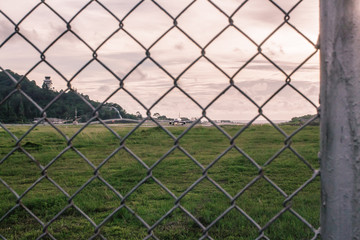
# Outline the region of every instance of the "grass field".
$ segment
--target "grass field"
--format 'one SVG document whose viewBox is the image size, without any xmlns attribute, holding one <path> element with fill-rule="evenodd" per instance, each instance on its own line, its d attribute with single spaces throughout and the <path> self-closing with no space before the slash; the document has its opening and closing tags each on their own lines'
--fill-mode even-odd
<svg viewBox="0 0 360 240">
<path fill-rule="evenodd" d="M 162 188 L 150 177 L 128 196 L 129 192 L 142 180 L 148 176 L 148 170 L 133 155 L 137 156 L 148 168 L 156 164 L 152 172 L 153 176 L 170 190 L 178 198 L 197 180 L 203 176 L 203 170 L 178 148 L 168 153 L 174 145 L 174 140 L 159 127 L 138 128 L 125 142 L 126 149 L 120 147 L 120 141 L 102 125 L 91 125 L 79 134 L 72 142 L 73 147 L 59 156 L 46 171 L 47 175 L 66 191 L 69 196 L 74 196 L 71 202 L 89 216 L 96 224 L 100 224 L 104 219 L 122 204 L 122 199 L 96 177 L 82 190 L 78 191 L 94 174 L 94 167 L 102 166 L 97 173 L 119 193 L 127 198 L 123 201 L 128 208 L 122 208 L 111 217 L 100 229 L 102 235 L 108 239 L 142 239 L 148 235 L 147 229 L 129 210 L 133 211 L 151 226 L 155 223 L 174 206 L 175 199 Z M 225 153 L 207 172 L 210 179 L 215 180 L 232 198 L 259 174 L 259 169 L 233 147 Z M 180 204 L 206 227 L 231 206 L 231 200 L 205 177 L 199 184 L 181 198 Z M 262 177 L 236 199 L 235 204 L 243 210 L 262 227 L 283 208 L 284 197 Z M 0 182 L 0 235 L 7 239 L 35 239 L 43 233 L 43 228 L 21 205 L 5 218 L 1 218 L 5 214 L 16 204 L 16 197 Z M 230 147 L 230 140 L 214 127 L 195 127 L 179 140 L 179 145 L 184 149 L 205 168 Z M 235 144 L 261 166 L 284 146 L 284 137 L 270 125 L 253 125 L 246 130 L 236 139 Z M 291 151 L 287 148 L 270 164 L 263 167 L 263 173 L 289 195 L 302 185 L 314 173 Z M 46 178 L 44 178 L 22 197 L 21 204 L 30 210 L 45 224 L 69 204 L 69 198 Z M 42 175 L 38 165 L 18 149 L 10 156 L 0 163 L 0 178 L 21 196 Z M 38 126 L 22 140 L 22 147 L 43 166 L 48 165 L 67 145 L 66 140 L 50 126 Z M 94 235 L 94 226 L 72 206 L 66 209 L 46 230 L 56 239 L 88 239 Z M 220 220 L 210 228 L 209 235 L 214 239 L 254 239 L 258 237 L 258 229 L 236 209 L 232 209 Z M 158 239 L 199 239 L 204 231 L 188 216 L 178 208 L 157 225 L 153 232 Z M 287 211 L 265 230 L 265 235 L 271 239 L 311 239 L 314 233 L 291 212 Z M 292 200 L 292 208 L 317 229 L 319 225 L 320 195 L 320 181 L 318 177 L 304 189 Z M 319 149 L 319 126 L 309 126 L 293 137 L 291 146 L 316 169 L 320 166 L 317 157 Z M 4 130 L 0 128 L 0 160 L 14 148 L 14 142 Z M 8 126 L 9 130 L 19 137 L 26 132 L 29 126 Z M 125 136 L 132 128 L 118 125 L 110 125 L 113 130 L 121 136 Z M 70 138 L 81 126 L 58 126 Z M 233 137 L 243 126 L 224 126 L 223 129 Z M 177 137 L 187 128 L 183 127 L 168 127 L 169 131 Z M 295 131 L 297 127 L 284 125 L 280 127 L 287 133 Z M 74 149 L 80 151 L 94 166 L 89 165 Z M 104 159 L 113 153 L 112 157 L 104 164 Z M 167 153 L 167 157 L 158 163 L 156 162 Z"/>
</svg>

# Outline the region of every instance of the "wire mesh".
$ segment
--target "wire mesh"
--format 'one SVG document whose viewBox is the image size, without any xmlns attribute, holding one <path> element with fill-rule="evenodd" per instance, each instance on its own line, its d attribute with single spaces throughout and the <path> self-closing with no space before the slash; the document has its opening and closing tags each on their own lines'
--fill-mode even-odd
<svg viewBox="0 0 360 240">
<path fill-rule="evenodd" d="M 14 134 L 7 128 L 6 124 L 0 123 L 1 127 L 10 135 L 14 142 L 14 148 L 0 160 L 0 166 L 10 160 L 11 155 L 20 151 L 32 162 L 37 165 L 41 176 L 33 182 L 20 195 L 0 176 L 0 183 L 15 196 L 14 204 L 4 215 L 0 216 L 0 225 L 18 209 L 23 209 L 40 225 L 43 233 L 37 239 L 56 239 L 49 230 L 50 226 L 64 214 L 68 209 L 72 208 L 89 222 L 94 229 L 94 233 L 89 239 L 106 239 L 102 232 L 102 228 L 114 216 L 124 210 L 130 212 L 142 225 L 147 230 L 147 236 L 143 239 L 159 239 L 154 231 L 167 218 L 175 211 L 179 210 L 184 214 L 189 217 L 195 226 L 201 229 L 202 233 L 200 239 L 212 239 L 210 231 L 219 221 L 231 211 L 235 210 L 247 220 L 258 232 L 257 239 L 270 239 L 264 232 L 286 212 L 290 213 L 302 222 L 313 232 L 313 239 L 319 238 L 319 229 L 311 225 L 306 219 L 293 209 L 292 204 L 293 198 L 320 175 L 320 171 L 312 166 L 305 158 L 292 147 L 292 138 L 304 128 L 320 118 L 318 105 L 314 103 L 292 83 L 292 77 L 300 69 L 319 51 L 319 45 L 311 40 L 295 26 L 291 23 L 290 18 L 293 11 L 302 4 L 303 0 L 296 1 L 287 12 L 274 0 L 267 1 L 282 13 L 283 21 L 259 43 L 247 34 L 245 30 L 235 24 L 233 17 L 252 0 L 246 0 L 238 3 L 238 7 L 229 14 L 214 1 L 208 0 L 215 11 L 228 20 L 228 24 L 219 31 L 204 44 L 199 42 L 178 23 L 179 19 L 190 10 L 197 0 L 189 2 L 178 14 L 174 15 L 161 3 L 155 0 L 149 1 L 144 0 L 138 1 L 121 19 L 103 0 L 90 0 L 68 20 L 53 7 L 49 1 L 37 1 L 31 10 L 26 13 L 20 21 L 16 22 L 9 17 L 5 11 L 0 10 L 0 14 L 14 27 L 14 31 L 6 37 L 0 45 L 0 49 L 7 45 L 10 40 L 16 36 L 26 41 L 37 53 L 40 58 L 24 75 L 17 79 L 7 69 L 0 68 L 14 84 L 13 91 L 0 101 L 0 106 L 16 94 L 20 94 L 34 105 L 40 113 L 41 118 L 19 137 Z M 263 112 L 265 106 L 277 96 L 283 89 L 289 87 L 294 90 L 316 110 L 317 114 L 289 135 Z M 260 105 L 233 81 L 235 77 L 258 56 L 262 56 L 283 75 L 285 80 L 279 88 Z M 302 61 L 295 69 L 288 73 L 267 54 L 263 50 L 264 45 L 279 31 L 286 26 L 294 30 L 313 47 L 313 52 Z M 263 164 L 257 163 L 235 142 L 257 119 L 263 117 L 284 137 L 283 147 Z M 232 136 L 214 120 L 209 117 L 207 113 L 211 106 L 230 90 L 235 90 L 250 102 L 257 109 L 258 114 Z M 202 111 L 202 116 L 185 129 L 180 135 L 176 136 L 161 124 L 152 114 L 153 109 L 168 95 L 175 90 L 179 91 Z M 251 57 L 231 75 L 227 72 L 207 55 L 207 49 L 230 28 L 237 31 L 256 48 L 256 53 Z M 214 98 L 206 105 L 201 104 L 178 83 L 182 78 L 199 60 L 204 60 L 209 63 L 228 79 L 228 85 Z M 99 112 L 109 98 L 120 91 L 125 92 L 146 111 L 146 117 L 139 122 L 130 132 L 121 136 L 99 117 Z M 189 132 L 203 120 L 207 120 L 227 139 L 229 146 L 218 156 L 207 165 L 203 165 L 179 143 Z M 182 71 L 176 76 L 166 69 L 152 54 L 152 49 L 174 29 L 178 31 L 198 48 L 200 54 Z M 221 184 L 216 181 L 209 175 L 209 171 L 231 150 L 235 150 L 244 157 L 256 168 L 258 173 L 245 187 L 235 194 L 228 193 Z M 168 156 L 176 150 L 182 151 L 200 170 L 203 174 L 178 196 L 159 180 L 153 172 Z M 237 200 L 262 178 L 283 196 L 283 205 L 280 211 L 264 224 L 260 224 L 238 204 Z M 46 113 L 51 106 L 62 97 L 65 92 L 73 92 L 92 109 L 92 117 L 69 138 L 63 131 L 48 118 Z M 122 78 L 109 66 L 98 57 L 99 50 L 118 32 L 122 32 L 133 40 L 143 51 L 146 55 Z M 166 74 L 171 84 L 170 88 L 148 107 L 126 87 L 127 79 L 146 61 L 150 61 Z M 209 224 L 205 225 L 189 210 L 182 204 L 182 200 L 201 184 L 205 178 L 212 184 L 227 198 L 229 203 L 225 211 L 220 214 Z M 82 72 L 94 61 L 106 69 L 119 83 L 118 88 L 113 91 L 103 103 L 96 107 L 74 89 L 73 84 L 78 76 Z M 293 192 L 287 193 L 263 171 L 264 167 L 268 166 L 282 153 L 286 150 L 290 151 L 312 171 L 312 176 Z M 146 169 L 146 176 L 124 194 L 120 193 L 114 186 L 104 179 L 100 173 L 103 166 L 120 150 L 124 150 L 134 158 L 138 164 Z M 151 121 L 170 137 L 173 145 L 165 154 L 150 165 L 132 151 L 127 142 L 134 132 L 144 125 L 146 121 Z M 145 2 L 149 2 L 167 15 L 171 26 L 147 47 L 126 27 L 126 20 L 135 13 Z M 157 219 L 156 223 L 150 224 L 133 209 L 127 202 L 135 192 L 149 180 L 153 181 L 171 197 L 174 203 L 170 210 Z M 61 76 L 67 87 L 43 108 L 22 89 L 22 82 L 39 64 L 45 64 Z M 73 145 L 73 141 L 94 121 L 97 121 L 111 132 L 118 143 L 118 147 L 97 166 Z M 92 55 L 77 71 L 73 76 L 69 78 L 46 58 L 47 54 L 54 45 L 63 38 L 66 34 L 70 34 L 84 44 Z M 34 11 L 41 7 L 46 7 L 58 17 L 66 27 L 57 38 L 50 43 L 43 51 L 30 39 L 24 35 L 21 28 L 24 21 L 32 15 Z M 118 23 L 118 27 L 112 33 L 95 48 L 71 26 L 89 6 L 96 4 Z M 74 202 L 73 199 L 97 179 L 111 192 L 122 202 L 98 224 L 91 217 Z M 69 151 L 74 151 L 93 171 L 93 175 L 74 192 L 70 193 L 48 174 L 54 164 Z M 24 139 L 43 122 L 48 123 L 66 142 L 66 147 L 48 163 L 44 165 L 23 147 Z M 48 181 L 66 196 L 67 205 L 55 214 L 53 218 L 46 221 L 41 220 L 34 212 L 24 204 L 23 199 L 43 180 Z M 1 234 L 0 238 L 5 239 Z"/>
</svg>

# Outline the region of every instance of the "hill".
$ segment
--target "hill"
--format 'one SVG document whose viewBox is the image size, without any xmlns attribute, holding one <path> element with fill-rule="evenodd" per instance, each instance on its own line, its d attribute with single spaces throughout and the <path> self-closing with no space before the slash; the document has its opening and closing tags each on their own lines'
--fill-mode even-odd
<svg viewBox="0 0 360 240">
<path fill-rule="evenodd" d="M 19 92 L 14 93 L 11 97 L 5 99 L 15 88 L 15 84 L 4 71 L 0 71 L 0 123 L 28 123 L 33 122 L 35 118 L 41 117 L 40 112 L 33 103 L 32 103 Z M 63 94 L 50 108 L 46 110 L 47 117 L 52 118 L 58 118 L 72 121 L 74 120 L 75 108 L 76 110 L 81 122 L 88 121 L 92 116 L 92 109 L 78 96 L 80 95 L 88 101 L 92 106 L 97 107 L 100 103 L 89 98 L 89 96 L 73 91 L 68 91 Z M 60 92 L 42 87 L 37 86 L 35 82 L 28 79 L 25 77 L 20 86 L 22 90 L 36 102 L 39 106 L 43 108 L 57 96 Z M 137 119 L 142 117 L 127 113 L 120 105 L 110 102 L 105 104 L 99 111 L 100 118 L 105 119 L 111 119 L 119 117 L 117 112 L 112 108 L 116 108 L 120 113 L 123 118 Z M 21 76 L 9 70 L 5 70 L 17 79 L 21 79 Z"/>
<path fill-rule="evenodd" d="M 293 117 L 290 121 L 285 123 L 285 124 L 296 125 L 303 125 L 311 119 L 315 117 L 317 115 L 314 115 L 308 114 L 303 116 L 297 117 Z M 318 118 L 311 122 L 310 125 L 317 126 L 320 124 L 320 119 Z"/>
</svg>

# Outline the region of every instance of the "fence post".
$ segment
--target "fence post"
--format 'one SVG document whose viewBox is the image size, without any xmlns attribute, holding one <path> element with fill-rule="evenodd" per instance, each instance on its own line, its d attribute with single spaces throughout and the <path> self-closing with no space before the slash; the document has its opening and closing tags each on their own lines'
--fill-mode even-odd
<svg viewBox="0 0 360 240">
<path fill-rule="evenodd" d="M 321 22 L 320 38 L 321 54 L 321 170 L 322 195 L 321 224 L 322 239 L 360 239 L 360 0 L 320 0 Z"/>
</svg>

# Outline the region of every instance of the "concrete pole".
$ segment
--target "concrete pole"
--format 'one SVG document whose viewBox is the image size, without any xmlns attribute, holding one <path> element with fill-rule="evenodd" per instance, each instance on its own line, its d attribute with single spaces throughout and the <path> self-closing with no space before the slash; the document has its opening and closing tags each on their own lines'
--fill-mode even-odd
<svg viewBox="0 0 360 240">
<path fill-rule="evenodd" d="M 322 239 L 331 240 L 346 240 L 355 239 L 360 240 L 360 0 L 320 0 L 321 18 L 320 42 L 321 54 L 321 169 L 322 195 L 321 224 Z"/>
</svg>

